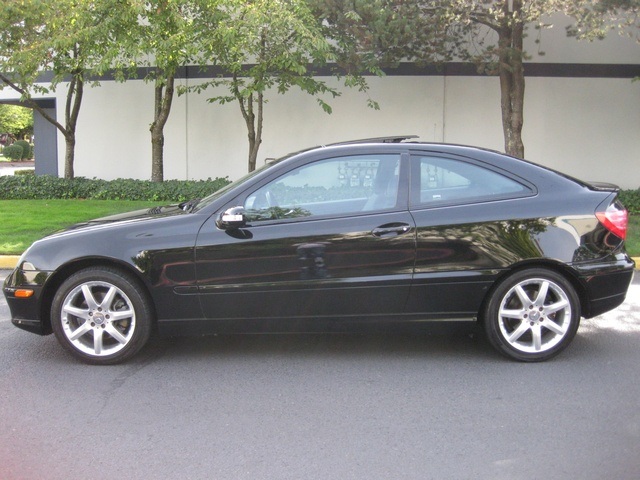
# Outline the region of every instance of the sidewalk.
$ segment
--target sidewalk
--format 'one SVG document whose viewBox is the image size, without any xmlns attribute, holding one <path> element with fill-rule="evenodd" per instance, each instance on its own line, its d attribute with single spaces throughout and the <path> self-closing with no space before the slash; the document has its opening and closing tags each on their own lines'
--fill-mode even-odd
<svg viewBox="0 0 640 480">
<path fill-rule="evenodd" d="M 23 170 L 32 169 L 35 167 L 35 163 L 32 159 L 31 161 L 9 162 L 4 161 L 0 162 L 0 176 L 12 175 L 18 170 Z"/>
</svg>

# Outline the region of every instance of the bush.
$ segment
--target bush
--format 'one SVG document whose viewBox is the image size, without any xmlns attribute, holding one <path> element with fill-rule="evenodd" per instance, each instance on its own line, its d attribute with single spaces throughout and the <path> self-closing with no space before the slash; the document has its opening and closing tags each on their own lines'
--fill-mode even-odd
<svg viewBox="0 0 640 480">
<path fill-rule="evenodd" d="M 14 144 L 8 146 L 4 148 L 3 152 L 4 156 L 12 160 L 17 161 L 21 160 L 23 151 L 23 147 L 14 143 Z"/>
<path fill-rule="evenodd" d="M 33 199 L 85 199 L 118 200 L 163 201 L 174 203 L 207 196 L 230 183 L 228 178 L 220 178 L 197 181 L 181 181 L 173 180 L 162 182 L 156 182 L 127 179 L 119 179 L 111 181 L 79 177 L 72 180 L 50 176 L 20 175 L 0 177 L 0 200 Z"/>
<path fill-rule="evenodd" d="M 619 199 L 628 210 L 630 214 L 640 214 L 640 188 L 635 190 L 622 190 L 619 194 Z"/>
<path fill-rule="evenodd" d="M 21 159 L 23 160 L 27 160 L 32 158 L 33 156 L 33 149 L 32 145 L 28 142 L 24 140 L 19 140 L 15 142 L 14 141 L 14 145 L 18 145 L 22 147 L 22 154 Z"/>
<path fill-rule="evenodd" d="M 31 176 L 35 175 L 35 170 L 33 169 L 26 169 L 22 170 L 18 170 L 14 171 L 14 175 L 20 175 L 24 176 L 27 175 L 31 175 Z"/>
</svg>

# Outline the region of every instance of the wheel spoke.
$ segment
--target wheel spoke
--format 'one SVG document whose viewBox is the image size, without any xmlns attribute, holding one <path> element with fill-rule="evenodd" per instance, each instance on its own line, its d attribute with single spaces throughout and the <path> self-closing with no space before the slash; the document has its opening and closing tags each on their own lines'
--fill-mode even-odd
<svg viewBox="0 0 640 480">
<path fill-rule="evenodd" d="M 540 288 L 536 297 L 534 301 L 534 305 L 541 307 L 543 306 L 548 293 L 549 287 L 549 283 L 548 281 L 544 281 L 540 283 Z"/>
<path fill-rule="evenodd" d="M 542 347 L 542 334 L 541 329 L 539 324 L 534 324 L 536 325 L 531 326 L 531 330 L 533 341 L 533 347 L 535 351 L 540 351 Z"/>
<path fill-rule="evenodd" d="M 550 315 L 562 310 L 566 309 L 569 305 L 568 301 L 565 299 L 563 299 L 550 305 L 548 305 L 544 307 L 545 315 Z"/>
<path fill-rule="evenodd" d="M 134 313 L 132 310 L 124 310 L 120 311 L 113 311 L 109 312 L 112 321 L 115 322 L 124 320 L 129 319 L 133 317 Z"/>
<path fill-rule="evenodd" d="M 68 335 L 68 337 L 71 341 L 75 341 L 77 340 L 88 332 L 92 330 L 92 328 L 87 320 L 84 323 Z"/>
<path fill-rule="evenodd" d="M 563 328 L 561 326 L 547 318 L 543 321 L 541 325 L 545 328 L 558 335 L 562 335 L 565 333 Z"/>
<path fill-rule="evenodd" d="M 94 353 L 99 356 L 102 352 L 103 346 L 103 331 L 100 329 L 95 329 L 94 332 Z"/>
<path fill-rule="evenodd" d="M 104 310 L 108 310 L 114 299 L 117 293 L 117 291 L 115 287 L 111 287 L 103 299 L 100 305 Z"/>
<path fill-rule="evenodd" d="M 91 290 L 91 288 L 88 284 L 84 284 L 83 286 L 82 284 L 82 293 L 87 304 L 90 310 L 94 310 L 98 308 L 98 305 L 95 299 Z"/>
<path fill-rule="evenodd" d="M 523 321 L 524 322 L 521 322 L 517 329 L 511 333 L 511 335 L 507 338 L 508 342 L 513 344 L 513 343 L 517 342 L 520 337 L 529 330 L 530 327 L 528 323 Z"/>
<path fill-rule="evenodd" d="M 515 319 L 522 319 L 525 312 L 526 311 L 521 309 L 519 310 L 501 309 L 499 313 L 500 316 L 503 317 Z"/>
<path fill-rule="evenodd" d="M 123 345 L 127 343 L 127 338 L 120 333 L 113 325 L 110 324 L 106 326 L 105 331 L 107 333 L 117 341 L 121 344 Z"/>
<path fill-rule="evenodd" d="M 71 305 L 64 305 L 63 308 L 63 312 L 74 317 L 79 318 L 84 320 L 88 320 L 89 315 L 89 311 L 85 309 L 78 308 Z"/>
<path fill-rule="evenodd" d="M 517 285 L 515 288 L 515 291 L 520 300 L 524 309 L 525 308 L 530 304 L 533 302 L 532 301 L 521 285 Z"/>
</svg>

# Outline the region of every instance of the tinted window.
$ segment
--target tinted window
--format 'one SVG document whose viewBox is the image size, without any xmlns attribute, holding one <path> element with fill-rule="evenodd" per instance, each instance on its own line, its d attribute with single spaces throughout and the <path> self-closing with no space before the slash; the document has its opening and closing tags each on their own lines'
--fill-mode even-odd
<svg viewBox="0 0 640 480">
<path fill-rule="evenodd" d="M 425 157 L 414 158 L 414 173 L 419 177 L 419 182 L 414 180 L 414 191 L 412 195 L 413 203 L 427 206 L 444 203 L 464 203 L 476 201 L 485 201 L 522 195 L 530 193 L 529 189 L 515 180 L 487 168 L 463 161 L 439 157 Z"/>
<path fill-rule="evenodd" d="M 287 173 L 257 190 L 246 199 L 244 207 L 249 221 L 318 216 L 351 214 L 361 212 L 390 209 L 396 207 L 398 190 L 398 179 L 400 159 L 399 155 L 377 155 L 375 156 L 355 156 L 327 159 L 302 166 Z"/>
</svg>

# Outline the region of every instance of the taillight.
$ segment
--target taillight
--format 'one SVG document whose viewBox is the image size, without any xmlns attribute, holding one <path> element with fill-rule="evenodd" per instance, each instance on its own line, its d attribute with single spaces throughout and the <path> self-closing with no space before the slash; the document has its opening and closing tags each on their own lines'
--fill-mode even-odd
<svg viewBox="0 0 640 480">
<path fill-rule="evenodd" d="M 623 240 L 626 238 L 628 219 L 628 211 L 618 204 L 613 203 L 603 212 L 597 212 L 596 216 L 602 225 L 608 230 Z"/>
</svg>

